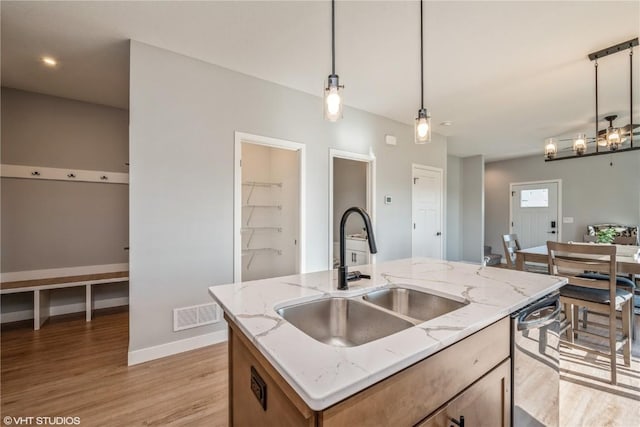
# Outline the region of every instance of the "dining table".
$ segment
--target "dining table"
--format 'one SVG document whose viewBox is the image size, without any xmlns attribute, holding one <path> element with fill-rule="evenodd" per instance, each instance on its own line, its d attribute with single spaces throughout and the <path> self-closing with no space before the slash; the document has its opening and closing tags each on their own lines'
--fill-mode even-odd
<svg viewBox="0 0 640 427">
<path fill-rule="evenodd" d="M 617 274 L 640 275 L 640 246 L 630 245 L 622 245 L 616 244 L 616 264 Z M 548 254 L 547 245 L 518 250 L 516 252 L 516 268 L 523 271 L 526 270 L 525 265 L 528 262 L 544 264 L 548 265 Z M 577 244 L 598 244 L 596 243 L 574 243 Z"/>
</svg>

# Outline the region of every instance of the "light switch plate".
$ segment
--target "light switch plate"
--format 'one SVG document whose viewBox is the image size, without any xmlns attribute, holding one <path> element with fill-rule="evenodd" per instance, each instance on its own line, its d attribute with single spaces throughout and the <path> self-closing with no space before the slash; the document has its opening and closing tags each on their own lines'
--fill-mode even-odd
<svg viewBox="0 0 640 427">
<path fill-rule="evenodd" d="M 568 224 L 574 223 L 574 218 L 572 217 L 563 217 L 563 223 Z"/>
<path fill-rule="evenodd" d="M 391 204 L 392 202 L 392 196 L 388 195 L 385 195 L 384 198 L 384 203 L 387 204 Z"/>
<path fill-rule="evenodd" d="M 391 135 L 385 135 L 385 143 L 388 145 L 393 145 L 393 146 L 397 145 L 397 140 L 395 136 Z"/>
</svg>

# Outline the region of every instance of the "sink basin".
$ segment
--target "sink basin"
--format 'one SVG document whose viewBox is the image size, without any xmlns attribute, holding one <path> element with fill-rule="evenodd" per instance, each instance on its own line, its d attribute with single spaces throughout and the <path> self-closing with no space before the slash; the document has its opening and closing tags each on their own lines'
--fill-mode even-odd
<svg viewBox="0 0 640 427">
<path fill-rule="evenodd" d="M 422 321 L 426 321 L 458 309 L 468 304 L 451 299 L 428 293 L 400 287 L 396 287 L 375 291 L 363 296 L 364 300 L 373 304 L 411 318 Z"/>
<path fill-rule="evenodd" d="M 384 337 L 414 326 L 412 323 L 358 301 L 344 298 L 328 298 L 300 304 L 279 309 L 278 313 L 287 321 L 297 328 L 316 340 L 333 346 L 344 347 L 351 347 L 361 345 Z"/>
</svg>

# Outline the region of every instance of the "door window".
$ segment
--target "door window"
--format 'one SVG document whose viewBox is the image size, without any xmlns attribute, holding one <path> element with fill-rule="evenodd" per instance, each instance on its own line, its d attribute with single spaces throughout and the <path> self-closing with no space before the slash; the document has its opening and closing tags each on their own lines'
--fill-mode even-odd
<svg viewBox="0 0 640 427">
<path fill-rule="evenodd" d="M 524 208 L 549 207 L 549 192 L 547 188 L 542 188 L 540 189 L 522 190 L 520 200 L 520 207 Z"/>
</svg>

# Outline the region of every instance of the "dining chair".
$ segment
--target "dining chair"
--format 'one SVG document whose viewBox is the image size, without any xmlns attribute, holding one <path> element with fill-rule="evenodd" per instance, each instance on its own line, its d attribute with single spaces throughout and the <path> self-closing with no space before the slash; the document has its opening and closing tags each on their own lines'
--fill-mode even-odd
<svg viewBox="0 0 640 427">
<path fill-rule="evenodd" d="M 522 249 L 521 248 L 517 234 L 507 234 L 502 236 L 503 246 L 508 269 L 516 269 L 517 267 L 515 262 L 516 260 L 516 252 Z M 525 264 L 525 271 L 540 273 L 544 274 L 548 274 L 548 267 L 539 265 Z"/>
<path fill-rule="evenodd" d="M 521 249 L 518 239 L 517 234 L 507 234 L 502 236 L 503 247 L 508 268 L 511 269 L 516 269 L 515 258 L 516 251 Z"/>
<path fill-rule="evenodd" d="M 617 384 L 617 350 L 622 347 L 625 366 L 630 366 L 631 350 L 630 328 L 632 304 L 632 292 L 616 287 L 616 247 L 612 245 L 587 245 L 563 243 L 547 241 L 549 263 L 552 274 L 567 278 L 568 284 L 560 289 L 560 302 L 565 306 L 565 320 L 560 331 L 567 331 L 567 345 L 609 357 L 611 369 L 611 384 Z M 603 334 L 581 328 L 578 321 L 578 311 L 582 306 L 591 312 L 602 314 L 608 318 L 608 323 L 603 325 L 609 334 Z M 575 344 L 574 339 L 579 334 L 609 340 L 609 352 L 604 352 L 596 348 Z M 606 279 L 580 277 L 585 271 L 605 274 Z M 621 338 L 617 336 L 617 321 L 616 314 L 619 309 L 621 316 Z"/>
</svg>

